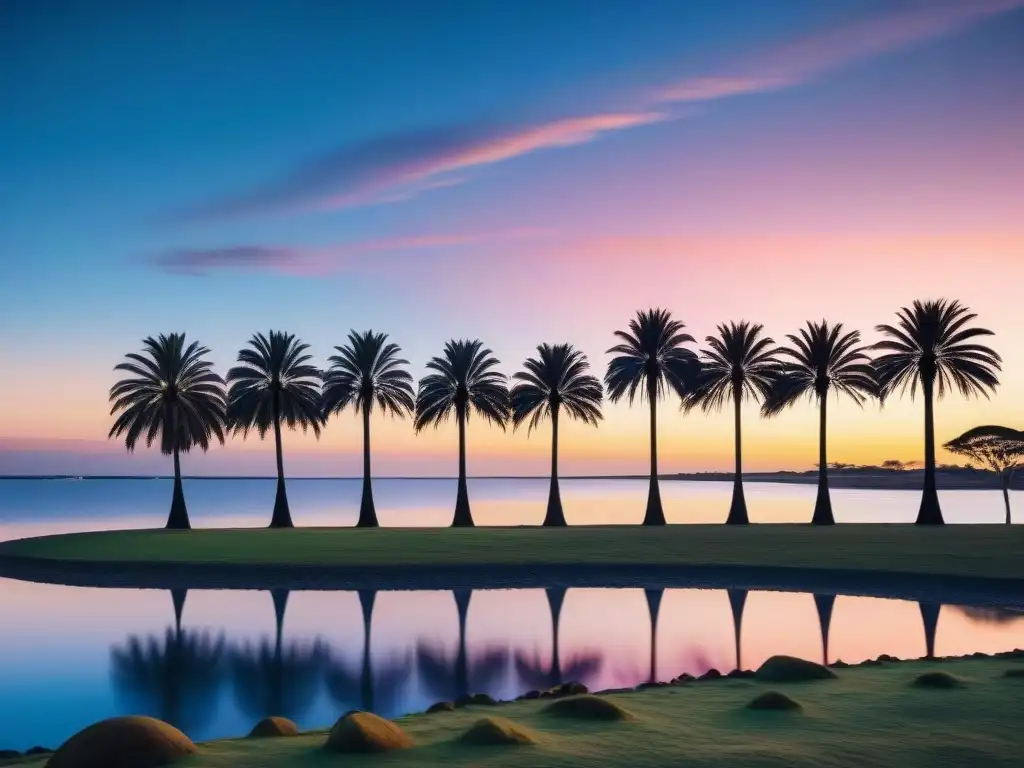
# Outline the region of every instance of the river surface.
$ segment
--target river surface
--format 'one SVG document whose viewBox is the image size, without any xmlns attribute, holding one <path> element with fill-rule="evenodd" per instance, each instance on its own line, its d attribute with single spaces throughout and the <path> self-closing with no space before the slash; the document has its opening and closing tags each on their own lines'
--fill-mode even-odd
<svg viewBox="0 0 1024 768">
<path fill-rule="evenodd" d="M 304 728 L 325 727 L 350 708 L 367 708 L 390 717 L 422 709 L 435 701 L 481 691 L 502 699 L 570 679 L 596 689 L 623 687 L 716 669 L 755 668 L 770 655 L 785 653 L 816 660 L 856 662 L 883 654 L 911 657 L 1005 651 L 1024 646 L 1024 616 L 1009 610 L 859 597 L 728 590 L 555 589 L 397 592 L 152 590 L 79 588 L 0 579 L 0 748 L 54 747 L 84 725 L 116 714 L 150 714 L 176 724 L 196 740 L 242 735 L 262 716 L 290 716 Z M 170 481 L 7 481 L 0 481 L 0 539 L 77 530 L 161 526 L 169 503 Z M 274 481 L 193 480 L 184 487 L 196 526 L 264 525 L 268 519 Z M 381 480 L 374 489 L 383 525 L 445 525 L 450 519 L 456 484 L 449 480 Z M 564 481 L 562 491 L 569 523 L 637 523 L 643 516 L 645 481 Z M 476 480 L 469 483 L 474 513 L 480 524 L 537 524 L 543 517 L 547 486 L 543 480 Z M 344 525 L 354 523 L 361 485 L 349 480 L 295 480 L 288 485 L 293 514 L 298 525 Z M 917 493 L 904 491 L 835 490 L 833 500 L 839 522 L 910 522 L 916 513 Z M 730 484 L 663 481 L 666 514 L 671 522 L 721 522 L 728 507 Z M 746 493 L 754 522 L 806 521 L 814 502 L 814 486 L 749 484 Z M 946 518 L 952 522 L 1001 522 L 1003 513 L 1000 493 L 974 490 L 942 493 Z"/>
</svg>

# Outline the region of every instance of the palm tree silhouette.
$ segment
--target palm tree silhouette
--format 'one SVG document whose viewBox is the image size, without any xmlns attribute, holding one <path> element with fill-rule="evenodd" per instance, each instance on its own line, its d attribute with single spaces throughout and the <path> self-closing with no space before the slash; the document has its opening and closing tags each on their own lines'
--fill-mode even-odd
<svg viewBox="0 0 1024 768">
<path fill-rule="evenodd" d="M 726 524 L 749 524 L 749 519 L 745 499 L 742 475 L 742 447 L 741 406 L 745 397 L 759 402 L 768 397 L 779 374 L 779 367 L 773 339 L 762 336 L 763 326 L 743 321 L 718 326 L 718 336 L 707 336 L 706 341 L 710 348 L 702 351 L 700 374 L 693 390 L 682 403 L 685 410 L 700 406 L 704 412 L 718 411 L 730 400 L 734 405 L 735 441 L 735 470 L 733 496 Z"/>
<path fill-rule="evenodd" d="M 357 527 L 378 527 L 378 521 L 373 500 L 370 439 L 370 418 L 375 405 L 384 413 L 402 418 L 414 410 L 413 378 L 404 368 L 409 362 L 399 357 L 401 350 L 397 344 L 387 342 L 388 335 L 371 331 L 361 333 L 350 331 L 348 345 L 334 348 L 339 354 L 329 358 L 330 367 L 325 376 L 323 396 L 324 414 L 340 413 L 351 405 L 363 417 L 363 479 L 361 503 Z"/>
<path fill-rule="evenodd" d="M 266 637 L 257 644 L 246 643 L 237 647 L 232 654 L 232 669 L 238 706 L 248 715 L 257 720 L 270 716 L 283 716 L 297 721 L 309 709 L 316 695 L 327 653 L 324 644 L 318 638 L 311 643 L 291 642 L 286 645 L 283 641 L 283 625 L 290 591 L 274 589 L 271 593 L 275 615 L 275 637 L 272 645 Z"/>
<path fill-rule="evenodd" d="M 270 330 L 268 337 L 259 332 L 252 337 L 247 348 L 240 350 L 237 360 L 239 364 L 228 371 L 228 420 L 235 434 L 241 433 L 245 438 L 253 427 L 261 439 L 273 428 L 276 451 L 277 487 L 270 528 L 293 527 L 285 484 L 281 427 L 282 421 L 290 428 L 301 427 L 304 433 L 309 427 L 319 439 L 322 420 L 320 409 L 320 371 L 310 364 L 309 346 L 292 334 Z"/>
<path fill-rule="evenodd" d="M 499 426 L 504 430 L 509 417 L 510 405 L 506 377 L 493 369 L 500 363 L 479 340 L 450 340 L 445 346 L 443 356 L 431 358 L 426 367 L 433 372 L 420 380 L 415 406 L 415 428 L 417 432 L 432 424 L 436 426 L 445 421 L 454 412 L 458 426 L 459 440 L 459 474 L 456 504 L 452 527 L 474 526 L 470 508 L 466 477 L 466 423 L 473 410 L 486 420 Z"/>
<path fill-rule="evenodd" d="M 727 592 L 733 619 L 734 631 L 734 639 L 736 664 L 735 668 L 742 671 L 741 650 L 742 627 L 745 605 L 748 595 L 748 590 L 730 589 Z"/>
<path fill-rule="evenodd" d="M 827 666 L 829 663 L 829 637 L 830 627 L 836 596 L 825 594 L 814 594 L 813 596 L 818 617 L 822 644 L 822 663 Z"/>
<path fill-rule="evenodd" d="M 965 457 L 993 471 L 999 479 L 1005 506 L 1005 522 L 1008 526 L 1012 522 L 1009 489 L 1016 470 L 1024 459 L 1024 432 L 1001 426 L 987 425 L 974 428 L 943 445 L 946 450 Z"/>
<path fill-rule="evenodd" d="M 185 590 L 174 590 L 172 594 L 175 613 L 174 628 L 167 628 L 162 639 L 154 634 L 147 637 L 130 636 L 123 647 L 111 649 L 112 678 L 115 689 L 141 711 L 165 721 L 186 732 L 196 734 L 213 716 L 221 681 L 221 665 L 224 647 L 223 636 L 212 639 L 208 632 L 182 631 L 181 617 L 186 595 Z"/>
<path fill-rule="evenodd" d="M 494 690 L 507 672 L 509 656 L 506 648 L 490 648 L 470 659 L 467 647 L 466 636 L 467 619 L 472 590 L 454 590 L 453 594 L 457 609 L 459 629 L 459 643 L 454 659 L 448 657 L 444 651 L 423 642 L 417 645 L 417 660 L 420 674 L 426 686 L 438 699 L 453 701 L 466 695 Z"/>
<path fill-rule="evenodd" d="M 877 331 L 887 337 L 873 347 L 885 352 L 874 361 L 883 402 L 895 393 L 909 392 L 912 400 L 919 385 L 924 398 L 925 416 L 925 478 L 921 504 L 916 523 L 921 524 L 940 524 L 944 522 L 937 493 L 934 415 L 934 399 L 955 388 L 966 398 L 976 395 L 986 396 L 998 386 L 997 372 L 1001 369 L 1001 359 L 995 351 L 977 342 L 978 337 L 995 335 L 991 330 L 969 326 L 977 316 L 959 302 L 942 299 L 914 302 L 911 308 L 900 308 L 897 325 L 878 325 Z"/>
<path fill-rule="evenodd" d="M 585 355 L 568 344 L 542 344 L 537 347 L 539 357 L 527 359 L 524 364 L 525 371 L 518 372 L 512 377 L 516 381 L 510 393 L 513 425 L 517 428 L 526 421 L 530 433 L 544 418 L 550 417 L 552 425 L 552 450 L 550 491 L 544 526 L 565 526 L 566 522 L 561 503 L 558 474 L 558 429 L 560 412 L 564 409 L 568 416 L 596 426 L 601 417 L 600 409 L 603 393 L 600 381 L 588 373 L 590 366 Z"/>
<path fill-rule="evenodd" d="M 860 343 L 860 334 L 856 331 L 844 333 L 842 323 L 831 325 L 824 320 L 820 323 L 807 322 L 807 327 L 795 335 L 786 336 L 793 346 L 780 348 L 778 353 L 789 358 L 762 410 L 764 416 L 769 417 L 777 415 L 806 396 L 816 400 L 819 408 L 819 452 L 817 497 L 812 518 L 812 524 L 831 525 L 835 523 L 831 502 L 828 479 L 827 442 L 827 412 L 828 396 L 831 391 L 848 397 L 860 406 L 877 393 L 874 371 L 869 357 Z"/>
<path fill-rule="evenodd" d="M 657 682 L 657 630 L 661 604 L 664 592 L 664 589 L 644 589 L 651 625 L 650 650 L 650 667 L 649 682 Z"/>
<path fill-rule="evenodd" d="M 361 608 L 364 632 L 363 654 L 360 670 L 354 670 L 340 659 L 331 659 L 326 676 L 327 688 L 332 698 L 342 706 L 350 706 L 354 704 L 363 710 L 391 717 L 398 712 L 401 695 L 408 681 L 412 668 L 412 660 L 409 653 L 398 655 L 381 667 L 373 664 L 371 631 L 376 591 L 360 590 L 358 594 Z"/>
<path fill-rule="evenodd" d="M 190 524 L 181 481 L 180 454 L 196 446 L 207 451 L 213 438 L 224 444 L 226 421 L 226 401 L 223 379 L 211 370 L 212 363 L 204 358 L 210 351 L 195 341 L 185 347 L 185 333 L 144 338 L 142 354 L 128 353 L 126 361 L 115 366 L 115 370 L 128 372 L 132 377 L 118 381 L 110 390 L 111 415 L 119 414 L 107 438 L 124 436 L 127 451 L 132 453 L 143 435 L 148 448 L 159 438 L 161 453 L 174 456 L 174 484 L 171 507 L 166 527 L 172 529 L 190 529 Z"/>
<path fill-rule="evenodd" d="M 657 461 L 657 401 L 667 394 L 667 389 L 671 389 L 682 399 L 686 398 L 699 372 L 699 362 L 696 354 L 682 345 L 695 342 L 693 337 L 683 332 L 684 323 L 673 320 L 668 310 L 652 309 L 638 312 L 636 318 L 630 321 L 628 331 L 616 331 L 615 335 L 623 342 L 608 350 L 614 357 L 609 363 L 605 378 L 609 399 L 613 404 L 626 397 L 631 405 L 638 393 L 642 402 L 646 398 L 650 406 L 650 484 L 644 525 L 665 525 L 665 519 L 660 496 Z"/>
<path fill-rule="evenodd" d="M 517 674 L 524 686 L 531 690 L 547 690 L 565 682 L 577 682 L 584 683 L 601 669 L 602 657 L 594 652 L 574 655 L 563 668 L 560 649 L 560 624 L 561 612 L 567 590 L 563 588 L 547 588 L 545 591 L 552 623 L 552 656 L 549 664 L 542 663 L 535 652 L 532 659 L 522 652 L 516 652 L 514 661 Z"/>
</svg>

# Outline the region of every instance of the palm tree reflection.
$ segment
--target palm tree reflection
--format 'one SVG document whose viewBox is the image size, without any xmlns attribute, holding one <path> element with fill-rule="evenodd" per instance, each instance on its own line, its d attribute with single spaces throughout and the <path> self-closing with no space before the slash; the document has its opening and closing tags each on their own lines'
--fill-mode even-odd
<svg viewBox="0 0 1024 768">
<path fill-rule="evenodd" d="M 443 650 L 421 641 L 417 647 L 417 661 L 424 684 L 437 699 L 453 701 L 461 696 L 476 693 L 484 693 L 495 690 L 507 672 L 509 655 L 506 648 L 488 648 L 470 659 L 467 651 L 466 636 L 467 616 L 472 590 L 454 590 L 453 594 L 456 604 L 459 626 L 459 644 L 453 660 Z"/>
<path fill-rule="evenodd" d="M 743 618 L 744 610 L 748 595 L 748 590 L 731 589 L 727 591 L 733 619 L 734 635 L 735 657 L 735 669 L 742 669 L 741 652 L 741 642 Z"/>
<path fill-rule="evenodd" d="M 214 639 L 209 632 L 181 630 L 181 618 L 188 591 L 172 590 L 175 617 L 174 626 L 167 628 L 163 637 L 152 635 L 141 637 L 131 634 L 123 646 L 111 648 L 112 675 L 114 688 L 129 702 L 132 708 L 165 721 L 187 733 L 198 733 L 210 720 L 214 713 L 221 682 L 221 664 L 224 647 L 223 637 L 219 635 Z"/>
<path fill-rule="evenodd" d="M 386 716 L 393 716 L 400 712 L 401 695 L 408 681 L 411 670 L 411 655 L 407 652 L 389 659 L 386 664 L 374 666 L 371 653 L 372 645 L 371 637 L 372 619 L 376 595 L 376 591 L 360 591 L 358 594 L 362 612 L 364 639 L 361 669 L 355 670 L 341 659 L 332 657 L 327 669 L 326 680 L 328 691 L 332 698 L 343 707 L 354 707 Z"/>
<path fill-rule="evenodd" d="M 257 643 L 245 643 L 235 648 L 231 655 L 233 680 L 237 702 L 241 710 L 256 720 L 271 716 L 281 716 L 296 720 L 301 719 L 311 705 L 317 693 L 321 674 L 327 654 L 325 645 L 318 639 L 311 643 L 300 641 L 283 642 L 283 627 L 289 594 L 289 590 L 270 590 L 274 605 L 276 629 L 273 644 L 266 636 Z"/>
<path fill-rule="evenodd" d="M 585 683 L 600 670 L 602 659 L 599 653 L 589 652 L 573 655 L 563 669 L 560 650 L 560 624 L 561 612 L 567 590 L 563 588 L 549 588 L 545 590 L 552 623 L 553 646 L 550 666 L 543 664 L 535 649 L 532 658 L 522 651 L 515 653 L 515 666 L 517 675 L 524 686 L 532 690 L 546 690 L 565 682 L 578 682 Z"/>
<path fill-rule="evenodd" d="M 930 659 L 934 658 L 938 619 L 941 609 L 941 604 L 924 602 L 919 601 L 918 603 L 924 627 L 926 646 L 926 658 Z"/>
<path fill-rule="evenodd" d="M 650 670 L 648 678 L 649 682 L 656 682 L 657 652 L 657 629 L 661 603 L 665 589 L 646 589 L 644 590 L 649 613 L 651 626 L 650 645 Z"/>
<path fill-rule="evenodd" d="M 836 597 L 833 595 L 815 594 L 813 595 L 818 617 L 821 636 L 822 648 L 822 662 L 825 666 L 829 664 L 829 634 L 834 605 Z"/>
</svg>

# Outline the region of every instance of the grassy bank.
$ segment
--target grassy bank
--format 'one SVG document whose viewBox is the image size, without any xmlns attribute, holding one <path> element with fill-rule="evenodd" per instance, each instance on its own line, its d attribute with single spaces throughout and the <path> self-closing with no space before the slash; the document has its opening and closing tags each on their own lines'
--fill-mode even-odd
<svg viewBox="0 0 1024 768">
<path fill-rule="evenodd" d="M 0 544 L 0 556 L 38 559 L 46 562 L 266 566 L 388 566 L 609 565 L 730 565 L 825 569 L 1017 579 L 1024 579 L 1024 526 L 948 526 L 939 528 L 893 525 L 844 525 L 818 529 L 803 525 L 759 525 L 737 528 L 720 525 L 679 525 L 656 528 L 622 526 L 565 528 L 385 529 L 366 530 L 313 528 L 284 530 L 250 529 L 199 530 L 180 532 L 157 530 L 99 532 L 42 537 Z"/>
<path fill-rule="evenodd" d="M 1024 745 L 1024 734 L 1019 725 L 1024 714 L 1024 678 L 1004 678 L 1006 669 L 1024 669 L 1024 662 L 1005 659 L 911 662 L 837 670 L 838 679 L 809 683 L 767 684 L 743 679 L 702 682 L 605 696 L 632 716 L 621 722 L 564 719 L 545 712 L 548 701 L 519 702 L 495 707 L 473 706 L 451 712 L 410 716 L 397 721 L 415 742 L 413 748 L 381 754 L 333 756 L 323 750 L 324 731 L 289 738 L 227 740 L 200 745 L 200 753 L 178 764 L 187 768 L 304 768 L 339 763 L 352 766 L 582 766 L 599 765 L 635 768 L 672 765 L 743 768 L 776 766 L 856 768 L 871 766 L 1018 766 Z M 504 718 L 528 730 L 537 743 L 525 745 L 479 746 L 460 742 L 459 737 L 484 716 Z M 745 705 L 770 689 L 784 692 L 803 708 L 796 711 L 752 711 Z M 958 678 L 959 686 L 949 690 L 914 686 L 915 679 L 925 672 L 941 670 Z"/>
</svg>

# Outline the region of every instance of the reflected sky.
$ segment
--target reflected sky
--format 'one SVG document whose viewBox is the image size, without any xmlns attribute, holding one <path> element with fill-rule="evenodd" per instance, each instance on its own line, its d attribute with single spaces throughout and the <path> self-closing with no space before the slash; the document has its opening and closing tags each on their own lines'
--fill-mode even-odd
<svg viewBox="0 0 1024 768">
<path fill-rule="evenodd" d="M 421 710 L 435 701 L 483 691 L 501 700 L 569 680 L 582 681 L 592 689 L 615 688 L 715 669 L 755 668 L 769 656 L 784 653 L 815 660 L 856 662 L 885 653 L 901 657 L 937 656 L 1010 650 L 1024 645 L 1024 617 L 1009 610 L 930 605 L 883 599 L 753 591 L 697 590 L 581 589 L 390 592 L 290 592 L 193 590 L 173 596 L 167 591 L 76 588 L 0 580 L 0 612 L 19 618 L 0 638 L 0 709 L 9 714 L 0 726 L 2 748 L 54 746 L 87 723 L 116 714 L 145 713 L 173 721 L 197 740 L 244 734 L 263 715 L 283 713 L 307 728 L 328 726 L 348 708 L 367 708 L 389 716 Z"/>
</svg>

